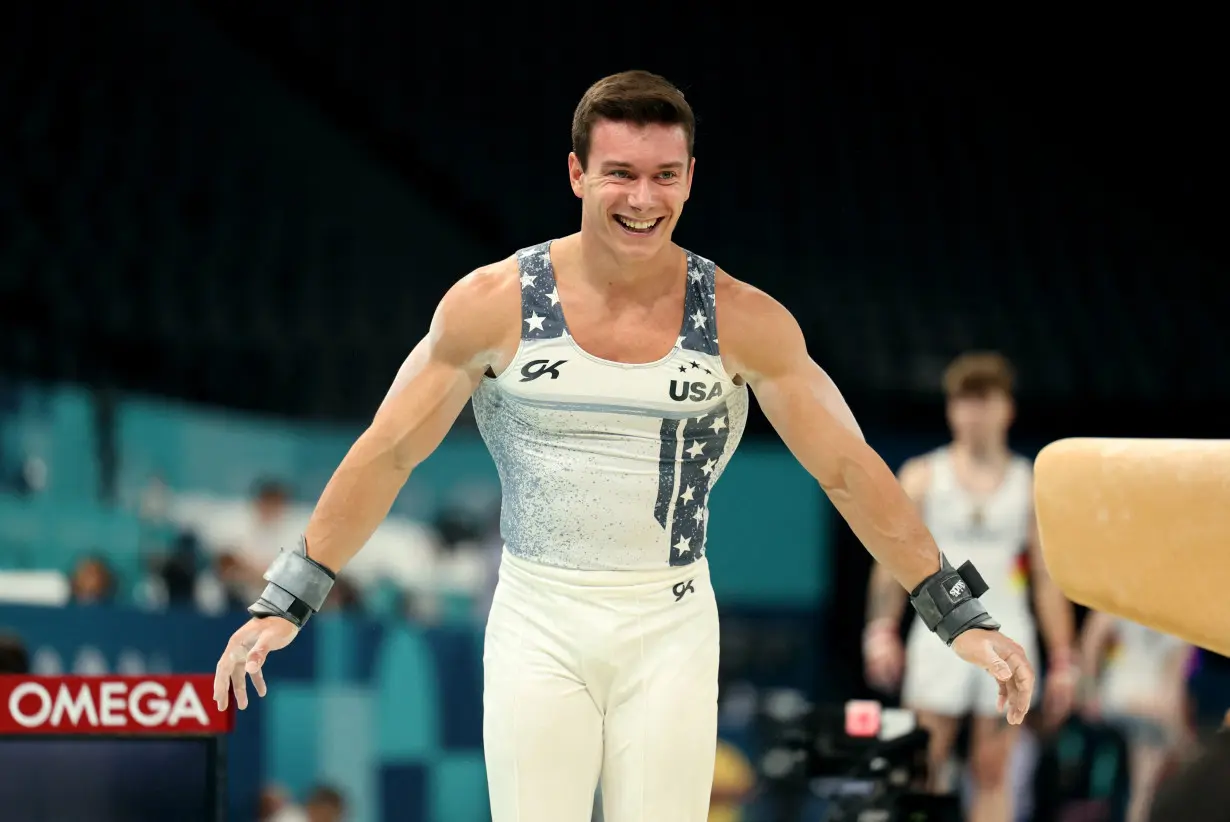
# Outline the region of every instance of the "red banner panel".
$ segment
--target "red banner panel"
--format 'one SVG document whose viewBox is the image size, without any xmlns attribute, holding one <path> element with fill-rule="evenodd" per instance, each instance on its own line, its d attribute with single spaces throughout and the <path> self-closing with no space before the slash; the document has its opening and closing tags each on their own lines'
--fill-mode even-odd
<svg viewBox="0 0 1230 822">
<path fill-rule="evenodd" d="M 68 676 L 61 677 L 0 676 L 0 734 L 199 735 L 224 734 L 233 728 L 233 701 L 225 712 L 219 712 L 212 699 L 213 675 L 166 675 L 160 676 Z"/>
</svg>

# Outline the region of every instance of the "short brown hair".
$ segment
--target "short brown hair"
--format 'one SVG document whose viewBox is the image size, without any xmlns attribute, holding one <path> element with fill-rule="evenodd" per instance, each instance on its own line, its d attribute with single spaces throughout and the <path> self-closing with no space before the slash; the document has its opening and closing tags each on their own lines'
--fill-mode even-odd
<svg viewBox="0 0 1230 822">
<path fill-rule="evenodd" d="M 661 76 L 643 70 L 632 70 L 608 76 L 596 82 L 586 91 L 575 110 L 572 125 L 572 145 L 583 170 L 587 166 L 592 129 L 601 120 L 634 123 L 639 126 L 654 124 L 682 126 L 686 137 L 689 160 L 693 154 L 695 127 L 694 113 L 680 90 Z"/>
<path fill-rule="evenodd" d="M 944 372 L 943 383 L 946 395 L 951 398 L 960 397 L 983 397 L 997 390 L 1011 396 L 1015 386 L 1015 370 L 1009 361 L 1002 355 L 996 352 L 970 352 L 961 355 L 954 360 Z"/>
</svg>

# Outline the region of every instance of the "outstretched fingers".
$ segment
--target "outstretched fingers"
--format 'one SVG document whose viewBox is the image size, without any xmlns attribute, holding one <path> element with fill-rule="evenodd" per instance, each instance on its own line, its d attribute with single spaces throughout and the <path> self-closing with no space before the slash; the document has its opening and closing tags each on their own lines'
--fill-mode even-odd
<svg viewBox="0 0 1230 822">
<path fill-rule="evenodd" d="M 245 710 L 247 706 L 248 702 L 246 683 L 247 678 L 243 666 L 239 665 L 235 665 L 232 669 L 230 678 L 235 697 L 236 707 L 240 710 Z"/>
<path fill-rule="evenodd" d="M 263 666 L 270 652 L 286 647 L 297 634 L 298 628 L 289 621 L 281 619 L 259 620 L 254 618 L 231 637 L 217 667 L 214 684 L 214 698 L 219 710 L 225 710 L 229 703 L 230 691 L 234 692 L 236 706 L 242 711 L 248 706 L 247 681 L 249 677 L 258 696 L 263 697 L 268 693 L 263 673 Z"/>
<path fill-rule="evenodd" d="M 234 681 L 234 674 L 237 668 L 242 676 L 242 665 L 235 660 L 235 651 L 236 641 L 233 637 L 226 647 L 217 664 L 215 673 L 213 697 L 219 710 L 224 712 L 229 704 L 230 694 Z M 237 706 L 239 704 L 238 695 L 238 689 L 236 693 Z"/>
<path fill-rule="evenodd" d="M 248 646 L 250 642 L 245 642 L 243 628 L 231 637 L 217 665 L 214 683 L 214 698 L 219 710 L 225 710 L 229 704 L 230 692 L 234 692 L 236 707 L 241 710 L 247 709 L 248 701 L 246 686 L 245 664 L 248 657 Z M 263 677 L 258 685 L 254 679 L 258 691 L 263 697 L 264 685 Z"/>
<path fill-rule="evenodd" d="M 258 695 L 263 698 L 268 691 L 263 675 L 263 665 L 269 651 L 268 643 L 263 633 L 257 639 L 256 643 L 248 654 L 241 670 L 249 676 Z"/>
<path fill-rule="evenodd" d="M 1035 675 L 1022 648 L 1015 643 L 1009 642 L 996 649 L 998 656 L 1008 671 L 1008 675 L 1004 677 L 1002 668 L 995 674 L 1000 686 L 1000 710 L 1006 709 L 1008 721 L 1012 724 L 1020 724 L 1029 710 L 1035 684 Z"/>
</svg>

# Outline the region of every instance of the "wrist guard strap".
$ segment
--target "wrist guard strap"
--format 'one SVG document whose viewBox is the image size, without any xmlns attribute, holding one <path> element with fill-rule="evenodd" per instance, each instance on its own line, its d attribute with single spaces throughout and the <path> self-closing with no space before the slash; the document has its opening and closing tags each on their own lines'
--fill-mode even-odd
<svg viewBox="0 0 1230 822">
<path fill-rule="evenodd" d="M 969 560 L 955 570 L 941 552 L 941 569 L 922 582 L 910 595 L 910 602 L 927 627 L 950 647 L 957 636 L 973 628 L 997 630 L 1002 626 L 993 620 L 978 598 L 990 588 Z"/>
<path fill-rule="evenodd" d="M 291 550 L 283 549 L 271 564 L 263 577 L 269 584 L 256 602 L 247 610 L 253 617 L 262 618 L 273 616 L 284 618 L 301 628 L 312 615 L 320 611 L 335 581 L 335 575 L 327 568 L 308 557 L 306 539 L 301 537 L 298 547 Z"/>
</svg>

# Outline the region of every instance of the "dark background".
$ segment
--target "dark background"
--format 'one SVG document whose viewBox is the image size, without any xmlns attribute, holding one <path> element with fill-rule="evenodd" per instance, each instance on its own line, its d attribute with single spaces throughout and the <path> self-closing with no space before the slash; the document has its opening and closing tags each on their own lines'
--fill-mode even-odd
<svg viewBox="0 0 1230 822">
<path fill-rule="evenodd" d="M 976 13 L 816 14 L 808 7 L 681 5 L 498 6 L 298 0 L 168 2 L 51 0 L 10 10 L 0 33 L 0 377 L 76 382 L 93 388 L 104 421 L 113 398 L 134 390 L 230 408 L 353 423 L 367 420 L 447 287 L 470 269 L 578 227 L 579 206 L 564 181 L 572 110 L 584 89 L 604 74 L 636 67 L 660 72 L 683 88 L 698 114 L 696 186 L 676 239 L 780 299 L 800 319 L 815 359 L 834 376 L 874 444 L 892 465 L 945 435 L 938 376 L 951 357 L 970 348 L 997 348 L 1018 364 L 1020 413 L 1013 443 L 1026 453 L 1067 435 L 1224 437 L 1230 392 L 1224 319 L 1230 306 L 1225 222 L 1225 57 L 1215 20 L 1151 8 L 1136 15 L 1006 7 Z M 824 614 L 822 631 L 840 659 L 842 681 L 857 683 L 857 645 L 868 559 L 838 523 L 833 612 Z M 748 436 L 775 437 L 754 409 Z"/>
<path fill-rule="evenodd" d="M 365 419 L 448 285 L 471 268 L 576 227 L 578 210 L 564 180 L 570 115 L 582 91 L 602 74 L 635 66 L 659 71 L 683 87 L 699 116 L 697 185 L 677 239 L 775 295 L 799 316 L 814 352 L 869 425 L 937 427 L 934 402 L 939 371 L 953 354 L 970 347 L 999 347 L 1021 366 L 1022 431 L 1044 438 L 1072 431 L 1209 434 L 1230 389 L 1222 364 L 1221 313 L 1228 304 L 1219 194 L 1226 177 L 1217 79 L 1223 66 L 1207 23 L 1140 17 L 1053 20 L 920 15 L 874 18 L 716 13 L 625 15 L 606 7 L 523 9 L 482 26 L 466 6 L 415 11 L 396 2 L 110 3 L 105 7 L 59 1 L 18 10 L 3 32 L 5 131 L 3 353 L 5 370 L 177 394 L 206 402 L 323 417 Z"/>
</svg>

